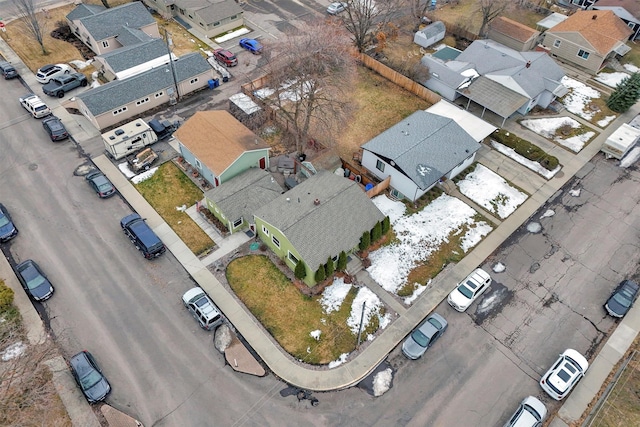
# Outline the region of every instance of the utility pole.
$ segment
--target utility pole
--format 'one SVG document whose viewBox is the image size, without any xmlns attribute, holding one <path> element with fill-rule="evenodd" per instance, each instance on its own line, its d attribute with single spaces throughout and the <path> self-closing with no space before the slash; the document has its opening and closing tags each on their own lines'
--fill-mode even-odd
<svg viewBox="0 0 640 427">
<path fill-rule="evenodd" d="M 361 317 L 360 322 L 358 334 L 357 345 L 356 349 L 357 348 L 359 348 L 361 339 L 361 335 L 363 327 L 364 315 L 365 314 L 366 302 L 363 302 L 362 309 Z"/>
<path fill-rule="evenodd" d="M 170 104 L 173 105 L 179 100 L 179 96 L 178 85 L 172 56 L 171 47 L 173 43 L 170 34 L 166 28 L 164 30 L 165 34 L 166 44 L 169 57 L 169 64 L 172 75 L 174 85 L 175 93 L 175 98 L 170 97 Z"/>
</svg>

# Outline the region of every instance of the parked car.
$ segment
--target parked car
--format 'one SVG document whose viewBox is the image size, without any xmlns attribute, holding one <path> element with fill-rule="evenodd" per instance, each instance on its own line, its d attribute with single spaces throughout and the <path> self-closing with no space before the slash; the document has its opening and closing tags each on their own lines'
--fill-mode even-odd
<svg viewBox="0 0 640 427">
<path fill-rule="evenodd" d="M 604 306 L 605 309 L 610 316 L 621 318 L 626 314 L 634 303 L 638 295 L 640 287 L 635 281 L 629 280 L 624 280 L 616 287 L 607 301 Z"/>
<path fill-rule="evenodd" d="M 347 6 L 347 3 L 343 2 L 333 2 L 328 6 L 327 11 L 328 14 L 335 15 L 346 10 Z"/>
<path fill-rule="evenodd" d="M 554 364 L 543 376 L 540 381 L 540 385 L 545 392 L 555 400 L 560 400 L 567 396 L 575 385 L 584 375 L 588 367 L 588 362 L 580 353 L 572 349 L 567 349 L 562 353 Z"/>
<path fill-rule="evenodd" d="M 69 65 L 65 64 L 49 64 L 44 66 L 37 70 L 36 75 L 36 79 L 39 83 L 44 84 L 48 83 L 51 79 L 62 75 L 71 73 L 72 69 Z"/>
<path fill-rule="evenodd" d="M 23 107 L 26 110 L 35 118 L 41 118 L 46 116 L 51 115 L 51 111 L 49 107 L 36 95 L 29 93 L 19 98 L 19 102 Z"/>
<path fill-rule="evenodd" d="M 217 49 L 212 53 L 217 61 L 225 66 L 232 67 L 237 65 L 238 61 L 235 55 L 231 52 L 227 50 L 223 49 Z"/>
<path fill-rule="evenodd" d="M 241 47 L 249 51 L 254 54 L 258 54 L 262 53 L 263 47 L 257 40 L 248 38 L 242 38 L 239 42 L 240 47 Z"/>
<path fill-rule="evenodd" d="M 114 195 L 116 191 L 112 184 L 104 174 L 100 171 L 96 170 L 96 171 L 91 172 L 85 176 L 85 179 L 98 195 L 101 198 L 106 198 L 110 197 Z"/>
<path fill-rule="evenodd" d="M 50 282 L 46 276 L 35 261 L 31 260 L 27 260 L 17 265 L 16 269 L 18 273 L 18 277 L 23 287 L 29 296 L 36 301 L 44 301 L 50 298 L 54 294 L 54 289 Z"/>
<path fill-rule="evenodd" d="M 55 142 L 63 140 L 69 137 L 67 130 L 58 117 L 52 115 L 43 119 L 42 125 L 45 130 L 49 135 L 51 140 Z"/>
<path fill-rule="evenodd" d="M 89 403 L 95 403 L 104 400 L 111 390 L 110 385 L 106 378 L 103 374 L 91 353 L 87 351 L 82 351 L 70 358 L 70 364 L 73 376 Z"/>
<path fill-rule="evenodd" d="M 200 287 L 194 287 L 183 294 L 182 299 L 183 303 L 204 330 L 213 330 L 223 323 L 223 319 L 221 313 L 208 296 Z"/>
<path fill-rule="evenodd" d="M 15 237 L 18 233 L 18 229 L 17 229 L 12 221 L 9 213 L 4 205 L 0 204 L 0 244 L 8 241 Z"/>
<path fill-rule="evenodd" d="M 491 276 L 483 270 L 479 268 L 475 270 L 462 281 L 456 287 L 448 296 L 447 301 L 451 307 L 460 312 L 464 312 L 471 304 L 489 288 L 491 283 Z"/>
<path fill-rule="evenodd" d="M 542 427 L 544 419 L 546 418 L 547 410 L 544 404 L 538 399 L 532 396 L 528 396 L 522 401 L 514 414 L 504 426 L 505 427 Z"/>
<path fill-rule="evenodd" d="M 60 98 L 64 97 L 65 93 L 80 86 L 85 87 L 88 83 L 87 78 L 81 73 L 71 73 L 51 78 L 49 82 L 43 86 L 43 92 L 48 95 Z"/>
<path fill-rule="evenodd" d="M 18 77 L 18 73 L 14 67 L 13 65 L 12 65 L 8 62 L 4 61 L 0 61 L 0 72 L 6 80 L 11 79 Z"/>
<path fill-rule="evenodd" d="M 171 136 L 178 129 L 179 125 L 179 121 L 171 122 L 167 120 L 160 120 L 154 118 L 148 122 L 149 127 L 151 128 L 156 135 L 158 140 L 163 140 Z"/>
<path fill-rule="evenodd" d="M 402 352 L 407 358 L 415 360 L 421 357 L 429 347 L 433 345 L 436 341 L 445 331 L 448 325 L 447 321 L 437 313 L 434 313 L 429 316 L 407 337 L 402 346 Z"/>
<path fill-rule="evenodd" d="M 166 251 L 166 247 L 153 231 L 139 215 L 134 213 L 122 218 L 120 224 L 125 234 L 135 246 L 139 250 L 140 250 L 146 259 L 151 259 L 160 256 Z"/>
</svg>

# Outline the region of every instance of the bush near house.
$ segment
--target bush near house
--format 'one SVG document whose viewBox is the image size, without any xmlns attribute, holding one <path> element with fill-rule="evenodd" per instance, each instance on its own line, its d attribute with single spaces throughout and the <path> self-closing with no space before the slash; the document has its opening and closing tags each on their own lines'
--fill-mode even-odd
<svg viewBox="0 0 640 427">
<path fill-rule="evenodd" d="M 347 266 L 347 257 L 345 252 L 343 251 L 341 251 L 339 255 L 337 269 L 337 271 L 345 271 Z"/>
<path fill-rule="evenodd" d="M 306 269 L 305 264 L 301 261 L 299 261 L 296 265 L 294 272 L 294 276 L 298 279 L 303 280 L 306 276 Z M 266 249 L 266 244 L 265 247 Z"/>
<path fill-rule="evenodd" d="M 546 153 L 544 150 L 528 141 L 522 139 L 511 133 L 507 132 L 502 129 L 499 129 L 491 135 L 491 138 L 498 142 L 515 150 L 516 153 L 530 160 L 537 162 L 546 169 L 550 171 L 554 170 L 559 164 L 559 162 L 557 158 Z"/>
<path fill-rule="evenodd" d="M 370 232 L 366 231 L 365 231 L 362 236 L 359 245 L 360 250 L 364 251 L 365 250 L 369 247 L 371 243 L 371 239 Z"/>
<path fill-rule="evenodd" d="M 329 257 L 326 264 L 325 265 L 326 276 L 329 277 L 330 277 L 334 274 L 335 270 L 335 265 L 333 259 L 330 257 Z"/>
<path fill-rule="evenodd" d="M 325 280 L 326 278 L 326 274 L 324 265 L 320 264 L 315 274 L 315 278 L 316 282 L 321 282 Z"/>
</svg>

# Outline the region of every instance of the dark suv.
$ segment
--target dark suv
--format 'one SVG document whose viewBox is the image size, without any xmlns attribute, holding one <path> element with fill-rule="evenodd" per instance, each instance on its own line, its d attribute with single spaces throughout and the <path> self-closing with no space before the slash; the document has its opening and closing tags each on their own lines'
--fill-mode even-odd
<svg viewBox="0 0 640 427">
<path fill-rule="evenodd" d="M 166 247 L 153 231 L 139 215 L 134 213 L 125 217 L 121 221 L 121 226 L 124 232 L 135 246 L 139 250 L 140 250 L 145 258 L 150 259 L 157 257 L 164 253 L 166 251 Z"/>
</svg>

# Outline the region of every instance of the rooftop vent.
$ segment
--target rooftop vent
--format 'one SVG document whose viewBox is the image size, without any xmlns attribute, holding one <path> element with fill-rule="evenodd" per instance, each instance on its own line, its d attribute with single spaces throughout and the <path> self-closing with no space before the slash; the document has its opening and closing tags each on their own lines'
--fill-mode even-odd
<svg viewBox="0 0 640 427">
<path fill-rule="evenodd" d="M 526 68 L 529 68 L 531 65 L 531 61 L 527 61 L 526 66 Z"/>
<path fill-rule="evenodd" d="M 137 122 L 136 121 L 136 125 L 135 123 L 136 127 L 140 127 L 141 125 L 141 123 Z"/>
<path fill-rule="evenodd" d="M 125 133 L 122 129 L 118 129 L 114 131 L 115 135 L 119 135 L 118 136 L 123 134 Z"/>
</svg>

